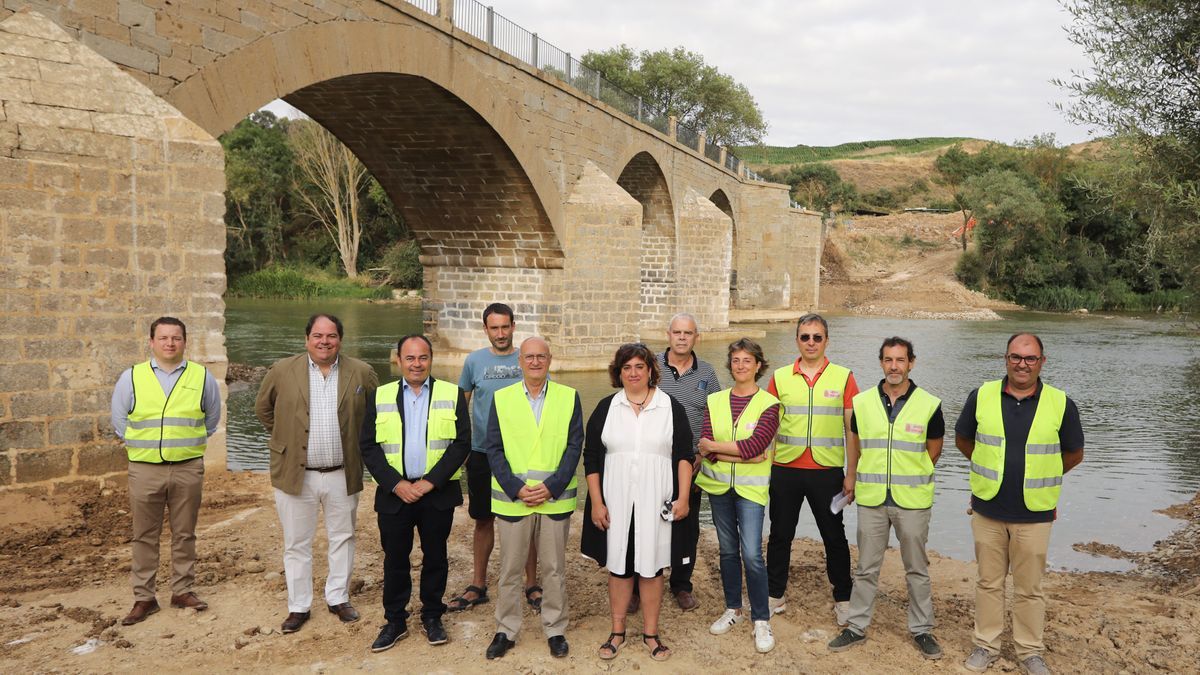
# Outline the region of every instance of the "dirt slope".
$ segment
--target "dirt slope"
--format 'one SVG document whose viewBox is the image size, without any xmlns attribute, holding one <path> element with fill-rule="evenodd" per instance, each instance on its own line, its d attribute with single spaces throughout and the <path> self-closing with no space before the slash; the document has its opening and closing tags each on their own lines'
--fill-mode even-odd
<svg viewBox="0 0 1200 675">
<path fill-rule="evenodd" d="M 823 309 L 870 315 L 930 318 L 994 319 L 996 309 L 1018 309 L 1016 305 L 990 299 L 963 286 L 954 276 L 954 267 L 962 250 L 953 232 L 963 222 L 960 214 L 903 213 L 877 217 L 860 217 L 842 221 L 828 229 L 822 265 L 821 304 Z"/>
</svg>

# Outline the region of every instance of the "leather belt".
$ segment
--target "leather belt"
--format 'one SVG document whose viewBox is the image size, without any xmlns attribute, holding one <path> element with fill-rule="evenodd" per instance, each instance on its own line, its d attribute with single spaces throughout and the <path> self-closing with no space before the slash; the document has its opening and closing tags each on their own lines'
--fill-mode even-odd
<svg viewBox="0 0 1200 675">
<path fill-rule="evenodd" d="M 305 470 L 308 471 L 315 471 L 321 473 L 327 473 L 343 469 L 345 465 L 337 465 L 330 467 L 306 467 Z"/>
</svg>

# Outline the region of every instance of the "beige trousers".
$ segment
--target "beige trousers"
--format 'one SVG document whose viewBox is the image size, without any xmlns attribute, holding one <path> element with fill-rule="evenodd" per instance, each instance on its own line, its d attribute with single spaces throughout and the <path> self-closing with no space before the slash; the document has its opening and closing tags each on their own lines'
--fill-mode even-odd
<svg viewBox="0 0 1200 675">
<path fill-rule="evenodd" d="M 1013 580 L 1013 639 L 1018 660 L 1044 653 L 1045 598 L 1042 584 L 1052 523 L 1009 523 L 991 519 L 976 513 L 971 517 L 978 568 L 974 644 L 994 654 L 1000 653 L 1000 637 L 1004 627 L 1005 593 L 1006 576 L 1011 569 Z"/>
<path fill-rule="evenodd" d="M 497 632 L 506 634 L 510 640 L 515 640 L 521 628 L 525 599 L 523 584 L 525 565 L 529 555 L 530 542 L 535 540 L 539 556 L 540 583 L 543 588 L 541 620 L 546 638 L 565 635 L 568 619 L 566 587 L 565 552 L 569 532 L 570 518 L 554 520 L 543 514 L 533 514 L 513 522 L 497 516 L 495 521 L 500 543 L 499 595 L 496 610 Z"/>
<path fill-rule="evenodd" d="M 131 579 L 135 600 L 148 601 L 156 598 L 156 578 L 160 556 L 160 539 L 165 508 L 170 523 L 172 569 L 171 584 L 172 594 L 179 595 L 192 590 L 195 573 L 195 532 L 201 500 L 204 470 L 203 457 L 177 464 L 156 464 L 129 462 L 128 480 L 133 530 L 131 544 L 132 554 Z"/>
</svg>

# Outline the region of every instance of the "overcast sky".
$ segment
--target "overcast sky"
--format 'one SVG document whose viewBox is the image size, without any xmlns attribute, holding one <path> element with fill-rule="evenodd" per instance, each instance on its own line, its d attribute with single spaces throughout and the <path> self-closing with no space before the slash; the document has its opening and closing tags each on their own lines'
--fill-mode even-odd
<svg viewBox="0 0 1200 675">
<path fill-rule="evenodd" d="M 1088 66 L 1082 51 L 1067 41 L 1063 28 L 1069 17 L 1054 0 L 794 0 L 790 1 L 670 0 L 602 0 L 591 2 L 552 0 L 487 0 L 498 12 L 559 47 L 576 55 L 625 43 L 637 50 L 685 46 L 750 88 L 770 125 L 765 142 L 774 145 L 831 145 L 851 141 L 929 136 L 966 136 L 1009 142 L 1052 131 L 1060 144 L 1088 140 L 1088 130 L 1068 123 L 1052 104 L 1067 100 L 1051 80 Z"/>
</svg>

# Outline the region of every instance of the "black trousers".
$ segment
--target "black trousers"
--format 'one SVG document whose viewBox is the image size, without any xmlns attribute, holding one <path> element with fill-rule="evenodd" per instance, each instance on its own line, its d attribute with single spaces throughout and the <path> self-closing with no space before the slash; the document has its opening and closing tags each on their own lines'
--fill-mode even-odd
<svg viewBox="0 0 1200 675">
<path fill-rule="evenodd" d="M 684 520 L 672 522 L 672 559 L 688 558 L 687 564 L 672 564 L 669 582 L 669 589 L 671 593 L 693 592 L 692 575 L 694 571 L 700 528 L 701 490 L 693 490 L 689 499 L 689 514 Z M 634 594 L 639 595 L 639 584 L 634 584 Z M 682 555 L 679 554 L 680 546 L 683 546 Z"/>
<path fill-rule="evenodd" d="M 384 559 L 383 603 L 385 620 L 391 623 L 406 622 L 409 615 L 406 609 L 412 594 L 412 586 L 410 557 L 413 546 L 415 529 L 420 538 L 422 556 L 420 577 L 421 621 L 440 619 L 447 609 L 443 599 L 446 590 L 448 570 L 447 542 L 453 522 L 454 508 L 438 509 L 420 500 L 413 504 L 404 504 L 397 514 L 377 513 Z"/>
<path fill-rule="evenodd" d="M 769 496 L 770 531 L 766 554 L 769 596 L 777 598 L 782 597 L 788 585 L 791 551 L 802 503 L 807 499 L 824 544 L 827 575 L 833 589 L 834 601 L 849 601 L 852 589 L 851 562 L 842 513 L 830 514 L 830 504 L 834 496 L 842 491 L 845 473 L 842 468 L 819 469 L 802 469 L 773 465 L 771 473 Z"/>
</svg>

